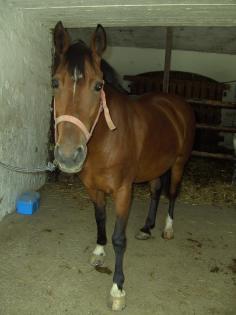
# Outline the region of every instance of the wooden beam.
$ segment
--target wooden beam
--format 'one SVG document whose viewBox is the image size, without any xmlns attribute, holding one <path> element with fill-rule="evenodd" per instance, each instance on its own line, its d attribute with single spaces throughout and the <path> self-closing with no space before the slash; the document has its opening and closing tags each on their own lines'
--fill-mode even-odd
<svg viewBox="0 0 236 315">
<path fill-rule="evenodd" d="M 97 23 L 102 23 L 106 27 L 111 26 L 174 26 L 208 26 L 206 27 L 214 26 L 236 26 L 236 4 L 235 0 L 203 0 L 199 1 L 193 0 L 150 0 L 146 1 L 140 0 L 70 0 L 43 0 L 39 1 L 31 0 L 5 0 L 0 2 L 0 7 L 9 7 L 13 9 L 19 8 L 26 14 L 32 15 L 36 21 L 39 21 L 49 28 L 54 26 L 58 20 L 62 20 L 65 27 L 95 27 Z"/>
<path fill-rule="evenodd" d="M 219 132 L 236 133 L 236 128 L 234 127 L 228 127 L 216 126 L 204 124 L 196 124 L 196 128 L 200 129 L 211 130 L 217 131 Z"/>
<path fill-rule="evenodd" d="M 215 107 L 225 108 L 232 109 L 236 109 L 236 103 L 230 102 L 219 101 L 215 100 L 199 99 L 187 99 L 187 102 L 194 105 L 195 104 L 210 106 Z"/>
<path fill-rule="evenodd" d="M 171 27 L 167 27 L 166 32 L 166 40 L 165 59 L 164 71 L 163 84 L 163 92 L 168 93 L 169 89 L 169 76 L 171 64 L 171 59 L 172 43 L 173 31 Z"/>
<path fill-rule="evenodd" d="M 192 155 L 194 156 L 203 157 L 212 158 L 223 159 L 227 160 L 236 161 L 236 157 L 232 155 L 228 154 L 216 153 L 212 153 L 197 151 L 192 151 Z"/>
</svg>

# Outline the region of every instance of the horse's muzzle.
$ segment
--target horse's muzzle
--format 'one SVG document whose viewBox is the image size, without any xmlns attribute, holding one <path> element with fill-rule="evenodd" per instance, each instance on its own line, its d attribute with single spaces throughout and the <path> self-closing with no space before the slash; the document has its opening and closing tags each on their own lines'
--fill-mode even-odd
<svg viewBox="0 0 236 315">
<path fill-rule="evenodd" d="M 65 150 L 65 148 L 59 144 L 58 143 L 55 147 L 54 152 L 55 159 L 58 163 L 58 165 L 61 171 L 68 173 L 77 173 L 81 170 L 87 155 L 87 149 L 86 145 L 81 145 L 76 148 L 77 149 L 69 150 Z"/>
</svg>

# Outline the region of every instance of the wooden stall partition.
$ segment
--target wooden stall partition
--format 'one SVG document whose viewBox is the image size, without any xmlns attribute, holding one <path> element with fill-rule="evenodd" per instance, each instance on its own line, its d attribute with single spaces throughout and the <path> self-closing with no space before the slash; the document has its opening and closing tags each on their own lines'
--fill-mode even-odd
<svg viewBox="0 0 236 315">
<path fill-rule="evenodd" d="M 236 103 L 222 102 L 224 92 L 230 87 L 227 85 L 216 81 L 210 78 L 195 74 L 186 72 L 174 71 L 170 71 L 169 76 L 168 93 L 182 96 L 194 107 L 197 119 L 197 129 L 204 133 L 204 137 L 207 138 L 212 135 L 216 139 L 220 140 L 220 136 L 217 136 L 217 132 L 223 132 L 236 133 L 236 128 L 232 127 L 225 127 L 220 125 L 220 109 L 224 108 L 236 110 Z M 164 71 L 159 71 L 155 72 L 151 72 L 138 75 L 135 76 L 125 75 L 124 80 L 130 81 L 130 94 L 138 95 L 153 91 L 159 92 L 163 91 L 163 83 Z M 235 160 L 235 156 L 227 153 L 215 153 L 198 150 L 194 150 L 193 155 L 231 160 Z"/>
</svg>

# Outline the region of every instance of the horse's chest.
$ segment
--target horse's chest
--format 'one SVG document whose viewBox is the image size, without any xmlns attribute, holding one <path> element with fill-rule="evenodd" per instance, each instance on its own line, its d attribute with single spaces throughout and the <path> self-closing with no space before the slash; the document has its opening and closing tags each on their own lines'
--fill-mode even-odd
<svg viewBox="0 0 236 315">
<path fill-rule="evenodd" d="M 80 177 L 86 187 L 93 189 L 104 191 L 106 193 L 111 193 L 121 186 L 121 185 L 123 181 L 127 176 L 128 172 L 130 172 L 130 167 L 127 166 L 123 164 L 118 164 L 108 167 L 98 167 L 100 166 L 95 167 L 90 165 L 86 165 L 86 166 L 81 173 Z"/>
</svg>

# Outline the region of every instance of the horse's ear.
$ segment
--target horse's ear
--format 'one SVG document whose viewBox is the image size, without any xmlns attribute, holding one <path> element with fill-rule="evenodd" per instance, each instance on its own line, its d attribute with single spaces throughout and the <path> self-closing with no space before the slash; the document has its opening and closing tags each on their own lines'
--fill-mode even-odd
<svg viewBox="0 0 236 315">
<path fill-rule="evenodd" d="M 92 50 L 94 54 L 95 54 L 101 58 L 106 48 L 107 44 L 106 34 L 105 30 L 102 25 L 98 24 L 96 29 L 92 38 L 91 47 Z"/>
<path fill-rule="evenodd" d="M 53 36 L 55 48 L 57 54 L 60 55 L 64 54 L 69 47 L 71 42 L 71 41 L 70 37 L 67 31 L 64 27 L 61 21 L 59 21 L 56 25 L 53 32 Z"/>
</svg>

